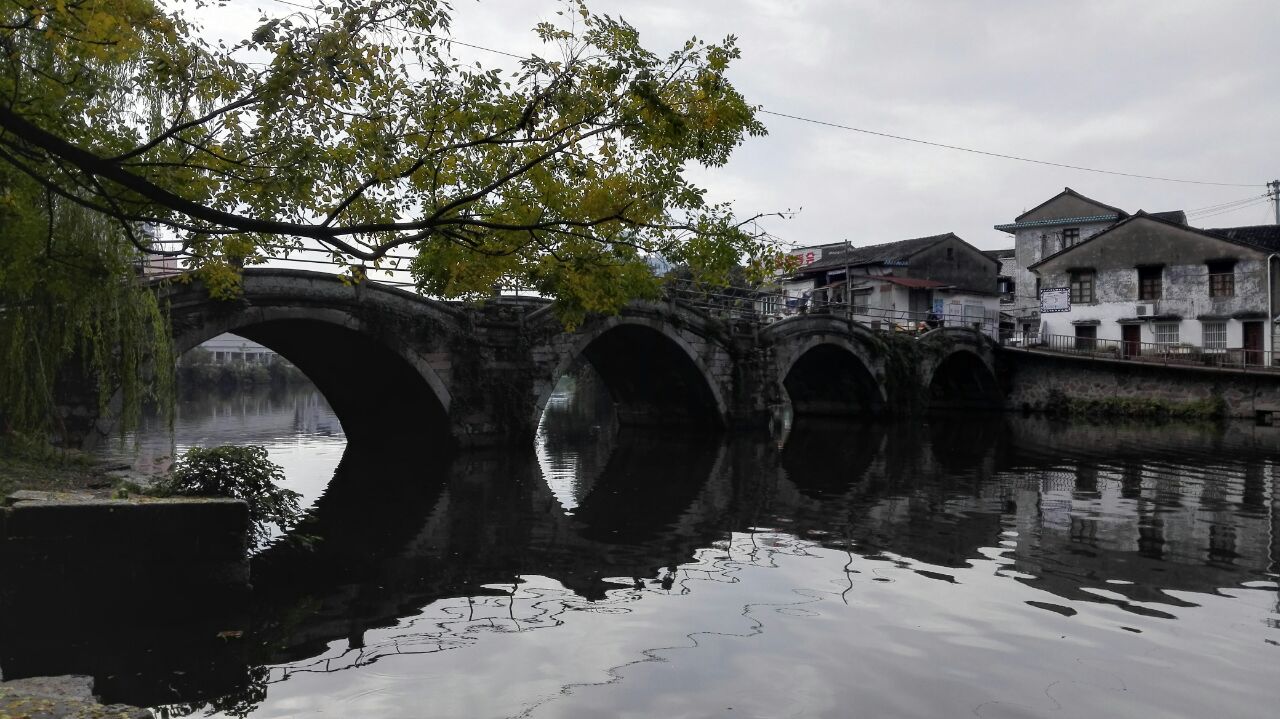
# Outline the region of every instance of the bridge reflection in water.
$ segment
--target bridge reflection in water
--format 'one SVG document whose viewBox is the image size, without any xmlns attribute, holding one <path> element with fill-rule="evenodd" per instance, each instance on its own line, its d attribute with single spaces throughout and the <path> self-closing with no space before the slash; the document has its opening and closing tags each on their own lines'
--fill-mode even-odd
<svg viewBox="0 0 1280 719">
<path fill-rule="evenodd" d="M 559 702 L 584 715 L 669 695 L 699 704 L 698 716 L 733 705 L 783 712 L 778 697 L 817 702 L 806 715 L 836 715 L 852 701 L 871 715 L 1001 715 L 998 708 L 1069 709 L 1068 715 L 1195 715 L 1194 706 L 1217 707 L 1224 716 L 1265 715 L 1278 639 L 1276 581 L 1280 551 L 1280 466 L 1275 429 L 1239 426 L 1094 426 L 1016 417 L 937 418 L 926 424 L 826 422 L 794 427 L 781 448 L 766 438 L 707 439 L 613 429 L 567 399 L 550 403 L 537 454 L 467 453 L 445 462 L 400 445 L 352 444 L 299 532 L 314 538 L 310 548 L 282 542 L 254 558 L 254 588 L 240 641 L 191 642 L 184 651 L 205 652 L 177 677 L 156 667 L 120 666 L 109 652 L 73 670 L 98 673 L 110 700 L 172 705 L 169 712 L 298 713 L 350 699 L 352 714 L 508 716 Z M 3 668 L 12 677 L 43 647 L 40 622 L 28 622 L 8 637 Z M 813 686 L 768 687 L 799 665 Z M 1231 693 L 1196 698 L 1191 688 L 1198 683 L 1231 686 Z M 657 705 L 636 715 L 670 714 Z"/>
</svg>

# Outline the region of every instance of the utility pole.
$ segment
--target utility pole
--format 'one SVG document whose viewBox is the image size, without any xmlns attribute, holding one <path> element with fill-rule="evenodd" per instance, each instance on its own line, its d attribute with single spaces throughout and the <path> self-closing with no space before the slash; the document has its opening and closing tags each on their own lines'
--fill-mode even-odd
<svg viewBox="0 0 1280 719">
<path fill-rule="evenodd" d="M 1273 204 L 1274 212 L 1274 220 L 1276 225 L 1280 225 L 1280 180 L 1274 180 L 1267 183 L 1268 193 L 1269 197 Z"/>
<path fill-rule="evenodd" d="M 849 238 L 845 238 L 845 317 L 850 320 L 854 319 L 854 286 L 849 275 Z M 1280 225 L 1280 219 L 1277 219 L 1275 224 Z M 1275 216 L 1280 218 L 1280 215 Z"/>
</svg>

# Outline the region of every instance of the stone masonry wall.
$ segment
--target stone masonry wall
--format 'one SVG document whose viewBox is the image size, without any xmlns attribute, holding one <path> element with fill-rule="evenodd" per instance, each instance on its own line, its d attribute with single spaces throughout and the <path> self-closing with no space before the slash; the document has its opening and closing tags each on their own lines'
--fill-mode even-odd
<svg viewBox="0 0 1280 719">
<path fill-rule="evenodd" d="M 1220 397 L 1225 402 L 1227 416 L 1253 419 L 1258 411 L 1280 411 L 1280 373 L 1243 373 L 1212 369 L 1174 367 L 1119 360 L 1087 360 L 1036 353 L 1004 351 L 998 357 L 1006 398 L 1006 408 L 1012 410 L 1053 411 L 1053 397 L 1059 393 L 1073 400 L 1147 399 L 1175 403 L 1200 401 Z"/>
<path fill-rule="evenodd" d="M 109 500 L 58 500 L 48 501 L 26 500 L 0 510 L 0 608 L 33 596 L 42 597 L 41 602 L 90 597 L 100 604 L 123 593 L 123 588 L 164 587 L 172 591 L 246 588 L 249 580 L 247 504 L 239 500 L 203 499 L 127 501 Z"/>
</svg>

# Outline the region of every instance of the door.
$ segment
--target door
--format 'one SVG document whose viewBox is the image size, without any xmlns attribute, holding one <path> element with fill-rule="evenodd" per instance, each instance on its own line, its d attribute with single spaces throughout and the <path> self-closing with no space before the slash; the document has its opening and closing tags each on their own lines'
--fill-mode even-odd
<svg viewBox="0 0 1280 719">
<path fill-rule="evenodd" d="M 1122 326 L 1123 356 L 1125 359 L 1139 356 L 1141 353 L 1141 325 L 1137 324 L 1127 324 Z"/>
<path fill-rule="evenodd" d="M 1249 365 L 1258 365 L 1263 364 L 1263 323 L 1254 321 L 1243 322 L 1243 346 L 1245 363 Z"/>
</svg>

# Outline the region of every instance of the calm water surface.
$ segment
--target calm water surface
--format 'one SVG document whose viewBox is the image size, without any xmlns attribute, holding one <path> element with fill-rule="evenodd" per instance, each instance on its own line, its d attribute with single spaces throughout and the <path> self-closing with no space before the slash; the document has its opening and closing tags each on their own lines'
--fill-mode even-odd
<svg viewBox="0 0 1280 719">
<path fill-rule="evenodd" d="M 421 440 L 379 447 L 346 446 L 340 429 L 317 394 L 305 392 L 183 405 L 176 446 L 234 441 L 264 444 L 313 506 L 301 531 L 318 538 L 311 550 L 281 542 L 254 558 L 254 595 L 225 621 L 244 632 L 239 639 L 190 638 L 180 652 L 182 667 L 105 657 L 91 665 L 112 700 L 156 704 L 169 716 L 566 717 L 1271 717 L 1280 705 L 1280 429 L 1251 427 L 1088 425 L 1014 416 L 941 418 L 914 424 L 795 424 L 784 437 L 720 439 L 612 431 L 580 397 L 556 396 L 530 451 L 446 457 Z M 144 433 L 140 443 L 152 458 L 170 453 L 170 439 Z M 179 634 L 139 635 L 161 656 Z"/>
</svg>

